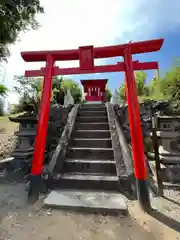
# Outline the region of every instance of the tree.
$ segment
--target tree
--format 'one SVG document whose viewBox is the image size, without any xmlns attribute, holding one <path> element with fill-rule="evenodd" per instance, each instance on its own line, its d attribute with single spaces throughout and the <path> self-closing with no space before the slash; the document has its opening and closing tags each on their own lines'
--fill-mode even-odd
<svg viewBox="0 0 180 240">
<path fill-rule="evenodd" d="M 145 85 L 146 77 L 146 73 L 142 71 L 139 71 L 135 72 L 136 88 L 137 96 L 143 96 L 145 92 Z"/>
<path fill-rule="evenodd" d="M 176 114 L 180 114 L 180 60 L 178 59 L 169 71 L 168 71 L 162 79 L 160 76 L 153 77 L 149 84 L 147 85 L 145 84 L 146 74 L 143 72 L 137 72 L 135 73 L 136 83 L 137 95 L 139 99 L 140 102 L 148 100 L 161 101 L 165 101 L 170 103 L 170 109 L 172 109 Z M 122 84 L 119 89 L 119 95 L 121 100 L 125 101 L 126 97 L 125 84 Z"/>
<path fill-rule="evenodd" d="M 105 102 L 110 102 L 112 97 L 112 95 L 111 91 L 107 88 L 106 87 L 105 94 Z"/>
<path fill-rule="evenodd" d="M 0 98 L 0 116 L 3 116 L 4 114 L 4 102 L 2 98 Z"/>
<path fill-rule="evenodd" d="M 112 99 L 112 103 L 115 104 L 119 104 L 121 101 L 119 92 L 115 87 L 114 95 L 113 93 Z"/>
<path fill-rule="evenodd" d="M 149 92 L 148 97 L 148 99 L 158 101 L 165 100 L 166 98 L 164 94 L 164 90 L 163 90 L 165 82 L 162 78 L 158 77 L 153 77 L 151 81 L 150 82 L 147 87 Z"/>
<path fill-rule="evenodd" d="M 35 112 L 36 114 L 38 110 L 41 97 L 42 87 L 43 82 L 43 78 L 39 77 L 35 78 L 28 78 L 21 75 L 19 76 L 14 76 L 14 81 L 16 82 L 16 86 L 14 87 L 14 91 L 21 95 L 18 106 L 14 107 L 14 109 L 18 112 L 26 111 L 31 112 Z"/>
<path fill-rule="evenodd" d="M 39 25 L 35 17 L 37 13 L 43 13 L 43 9 L 41 5 L 39 0 L 13 0 L 9 1 L 5 0 L 1 0 L 0 7 L 0 61 L 2 60 L 6 60 L 9 55 L 9 48 L 8 50 L 9 44 L 15 43 L 21 31 L 26 31 L 30 29 L 30 28 L 34 29 L 38 29 Z"/>
<path fill-rule="evenodd" d="M 168 71 L 165 76 L 163 80 L 163 84 L 162 89 L 164 95 L 167 100 L 169 100 L 170 103 L 174 110 L 175 111 L 179 113 L 180 113 L 180 67 L 173 67 L 172 70 Z"/>
<path fill-rule="evenodd" d="M 3 97 L 5 97 L 8 91 L 8 90 L 5 85 L 1 84 L 0 85 L 0 115 L 1 117 L 4 113 L 4 101 Z"/>
<path fill-rule="evenodd" d="M 8 90 L 5 85 L 1 84 L 0 85 L 0 96 L 3 97 L 6 95 Z"/>
<path fill-rule="evenodd" d="M 119 93 L 120 100 L 125 101 L 126 101 L 126 87 L 124 83 L 120 86 L 120 87 L 118 91 Z"/>
<path fill-rule="evenodd" d="M 65 79 L 65 77 L 62 81 L 62 88 L 63 88 L 65 93 L 66 93 L 68 88 L 70 89 L 72 97 L 74 98 L 75 103 L 81 102 L 82 96 L 82 92 L 81 88 L 80 88 L 78 83 L 70 79 Z"/>
<path fill-rule="evenodd" d="M 15 91 L 21 95 L 21 97 L 18 106 L 14 107 L 15 110 L 19 112 L 25 111 L 38 113 L 36 112 L 38 111 L 42 93 L 43 82 L 43 78 L 39 77 L 33 78 L 29 78 L 22 76 L 16 76 L 15 75 L 14 80 L 16 82 L 16 86 L 14 88 Z M 54 77 L 52 87 L 51 102 L 55 104 L 59 104 L 63 105 L 64 103 L 64 97 L 66 93 L 68 88 L 70 89 L 73 99 L 74 97 L 75 102 L 81 102 L 82 92 L 77 83 L 70 79 L 66 79 L 62 77 Z"/>
<path fill-rule="evenodd" d="M 55 103 L 63 105 L 64 103 L 64 97 L 65 95 L 63 87 L 62 88 L 63 77 L 58 78 L 56 75 L 53 79 L 53 87 L 52 85 L 53 93 L 53 98 L 52 102 Z"/>
<path fill-rule="evenodd" d="M 179 114 L 180 112 L 180 68 L 178 63 L 177 65 L 175 65 L 168 71 L 167 72 L 163 78 L 158 77 L 154 77 L 151 81 L 148 86 L 149 90 L 149 95 L 148 97 L 149 99 L 158 101 L 160 100 L 167 101 L 170 103 L 170 107 L 172 107 L 173 111 Z"/>
<path fill-rule="evenodd" d="M 137 95 L 138 96 L 140 100 L 145 96 L 148 96 L 149 94 L 149 90 L 147 86 L 145 85 L 146 77 L 146 73 L 142 71 L 139 71 L 135 72 L 136 87 L 136 91 Z M 126 86 L 124 82 L 120 87 L 119 90 L 120 100 L 125 101 L 126 101 Z"/>
</svg>

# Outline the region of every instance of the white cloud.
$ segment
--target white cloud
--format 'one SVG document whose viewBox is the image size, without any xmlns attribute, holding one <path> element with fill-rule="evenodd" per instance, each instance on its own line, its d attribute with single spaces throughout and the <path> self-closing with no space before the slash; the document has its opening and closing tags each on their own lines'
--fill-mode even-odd
<svg viewBox="0 0 180 240">
<path fill-rule="evenodd" d="M 85 0 L 55 0 L 51 1 L 47 0 L 40 0 L 45 9 L 45 14 L 38 16 L 38 19 L 41 25 L 40 29 L 36 31 L 30 31 L 20 35 L 20 41 L 11 47 L 11 56 L 7 65 L 8 79 L 8 84 L 9 86 L 13 84 L 10 80 L 14 74 L 23 74 L 25 69 L 39 68 L 43 64 L 31 63 L 26 63 L 21 59 L 20 52 L 22 51 L 60 49 L 67 49 L 76 48 L 83 45 L 105 45 L 113 42 L 114 37 L 118 27 L 117 21 L 119 5 L 119 0 L 113 0 L 113 5 L 111 0 Z M 60 65 L 63 66 L 64 62 Z"/>
<path fill-rule="evenodd" d="M 121 43 L 129 40 L 146 39 L 153 37 L 155 32 L 159 32 L 159 37 L 163 35 L 163 32 L 174 30 L 180 23 L 179 13 L 180 11 L 180 1 L 174 0 L 153 0 L 149 1 L 145 0 L 66 0 L 55 0 L 51 1 L 47 0 L 40 0 L 45 9 L 45 14 L 38 16 L 38 20 L 42 26 L 39 30 L 26 32 L 20 35 L 20 41 L 15 45 L 11 47 L 11 56 L 7 68 L 7 84 L 10 88 L 14 84 L 12 80 L 14 74 L 23 74 L 25 69 L 36 69 L 43 65 L 42 64 L 32 63 L 26 63 L 21 59 L 20 52 L 34 50 L 66 49 L 77 48 L 83 45 L 90 45 L 99 46 L 112 44 L 115 42 Z M 61 63 L 61 66 L 63 66 L 68 63 Z"/>
<path fill-rule="evenodd" d="M 177 27 L 180 27 L 180 20 L 179 16 L 180 8 L 180 1 L 172 0 L 173 1 L 165 0 L 150 0 L 152 1 L 144 0 L 125 0 L 123 6 L 123 14 L 118 16 L 118 20 L 122 34 L 118 36 L 118 39 L 128 40 L 132 40 L 147 39 L 153 37 L 163 37 L 164 34 L 171 31 L 177 30 Z"/>
</svg>

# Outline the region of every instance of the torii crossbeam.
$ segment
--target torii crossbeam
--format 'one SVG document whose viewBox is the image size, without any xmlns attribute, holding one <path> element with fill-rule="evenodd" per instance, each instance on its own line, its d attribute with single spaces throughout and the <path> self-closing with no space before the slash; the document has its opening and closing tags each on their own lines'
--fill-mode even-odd
<svg viewBox="0 0 180 240">
<path fill-rule="evenodd" d="M 67 75 L 84 74 L 95 73 L 114 72 L 121 72 L 125 71 L 125 64 L 122 62 L 117 62 L 119 63 L 112 65 L 96 66 L 95 65 L 93 69 L 82 70 L 79 68 L 78 67 L 74 68 L 64 68 L 54 67 L 53 70 L 53 76 L 61 75 Z M 149 70 L 158 69 L 158 63 L 156 62 L 145 62 L 133 61 L 133 69 L 134 71 L 143 70 Z M 45 68 L 41 68 L 40 70 L 29 70 L 25 71 L 25 76 L 28 77 L 44 76 L 45 74 Z"/>
</svg>

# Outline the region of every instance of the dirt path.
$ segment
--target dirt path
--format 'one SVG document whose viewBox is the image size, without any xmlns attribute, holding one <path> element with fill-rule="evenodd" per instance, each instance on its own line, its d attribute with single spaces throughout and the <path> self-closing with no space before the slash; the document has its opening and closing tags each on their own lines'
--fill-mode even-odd
<svg viewBox="0 0 180 240">
<path fill-rule="evenodd" d="M 114 217 L 90 214 L 85 215 L 76 213 L 70 213 L 58 210 L 43 209 L 42 207 L 41 200 L 33 206 L 28 206 L 26 203 L 26 194 L 23 184 L 2 184 L 0 187 L 0 240 L 10 239 L 13 240 L 46 240 L 50 239 L 57 240 L 61 239 L 68 240 L 109 240 L 113 239 L 124 240 L 173 240 L 180 239 L 180 234 L 176 231 L 168 227 L 159 221 L 152 217 L 143 213 L 139 208 L 137 204 L 130 202 L 128 203 L 130 212 L 129 216 L 122 216 Z M 159 207 L 158 204 L 161 205 L 160 211 L 168 216 L 173 218 L 177 221 L 180 221 L 180 206 L 165 200 L 154 200 L 153 204 Z"/>
<path fill-rule="evenodd" d="M 42 208 L 42 199 L 33 206 L 28 206 L 24 184 L 0 184 L 0 240 L 60 240 L 58 239 L 67 240 L 111 240 L 116 239 L 121 240 L 173 240 L 180 239 L 180 193 L 176 191 L 166 191 L 166 196 L 171 199 L 171 201 L 162 199 L 153 199 L 153 206 L 157 207 L 159 211 L 154 217 L 144 214 L 135 202 L 128 202 L 129 212 L 130 212 L 129 216 L 122 216 L 114 217 L 90 214 L 86 215 L 75 213 L 71 213 L 63 211 L 53 210 L 53 211 Z M 0 118 L 0 158 L 8 156 L 14 145 L 15 137 L 12 137 L 14 132 L 18 128 L 18 124 L 11 123 L 7 118 Z"/>
</svg>

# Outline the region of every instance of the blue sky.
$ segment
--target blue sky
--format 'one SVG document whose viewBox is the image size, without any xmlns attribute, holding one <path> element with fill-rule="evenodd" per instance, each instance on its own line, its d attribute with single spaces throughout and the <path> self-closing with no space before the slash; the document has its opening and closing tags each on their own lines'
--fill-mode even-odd
<svg viewBox="0 0 180 240">
<path fill-rule="evenodd" d="M 53 2 L 48 0 L 40 0 L 45 9 L 45 14 L 37 16 L 41 26 L 38 31 L 30 31 L 26 33 L 21 33 L 19 39 L 16 44 L 10 47 L 11 53 L 8 63 L 5 67 L 5 83 L 11 90 L 16 83 L 12 80 L 15 74 L 24 74 L 25 69 L 37 69 L 45 64 L 35 63 L 25 63 L 21 58 L 20 51 L 41 50 L 70 49 L 85 45 L 101 46 L 125 43 L 131 41 L 147 40 L 154 38 L 165 38 L 163 47 L 159 52 L 140 55 L 136 55 L 135 58 L 141 61 L 159 61 L 161 75 L 164 74 L 170 67 L 174 57 L 180 57 L 180 19 L 179 15 L 180 11 L 180 1 L 176 0 L 153 0 L 149 1 L 145 0 L 66 0 L 53 0 Z M 73 79 L 79 82 L 80 79 L 93 78 L 109 78 L 108 86 L 113 92 L 115 87 L 118 88 L 124 80 L 123 73 L 107 73 L 105 74 L 97 74 L 77 76 L 73 76 Z M 56 64 L 63 67 L 77 66 L 78 62 L 69 62 L 59 63 Z M 9 95 L 9 101 L 13 102 L 17 101 L 18 96 L 12 92 Z M 149 71 L 147 80 L 148 82 L 155 73 L 154 71 Z M 102 60 L 100 64 L 106 64 L 110 61 Z M 118 59 L 113 59 L 109 62 L 116 62 Z"/>
</svg>

